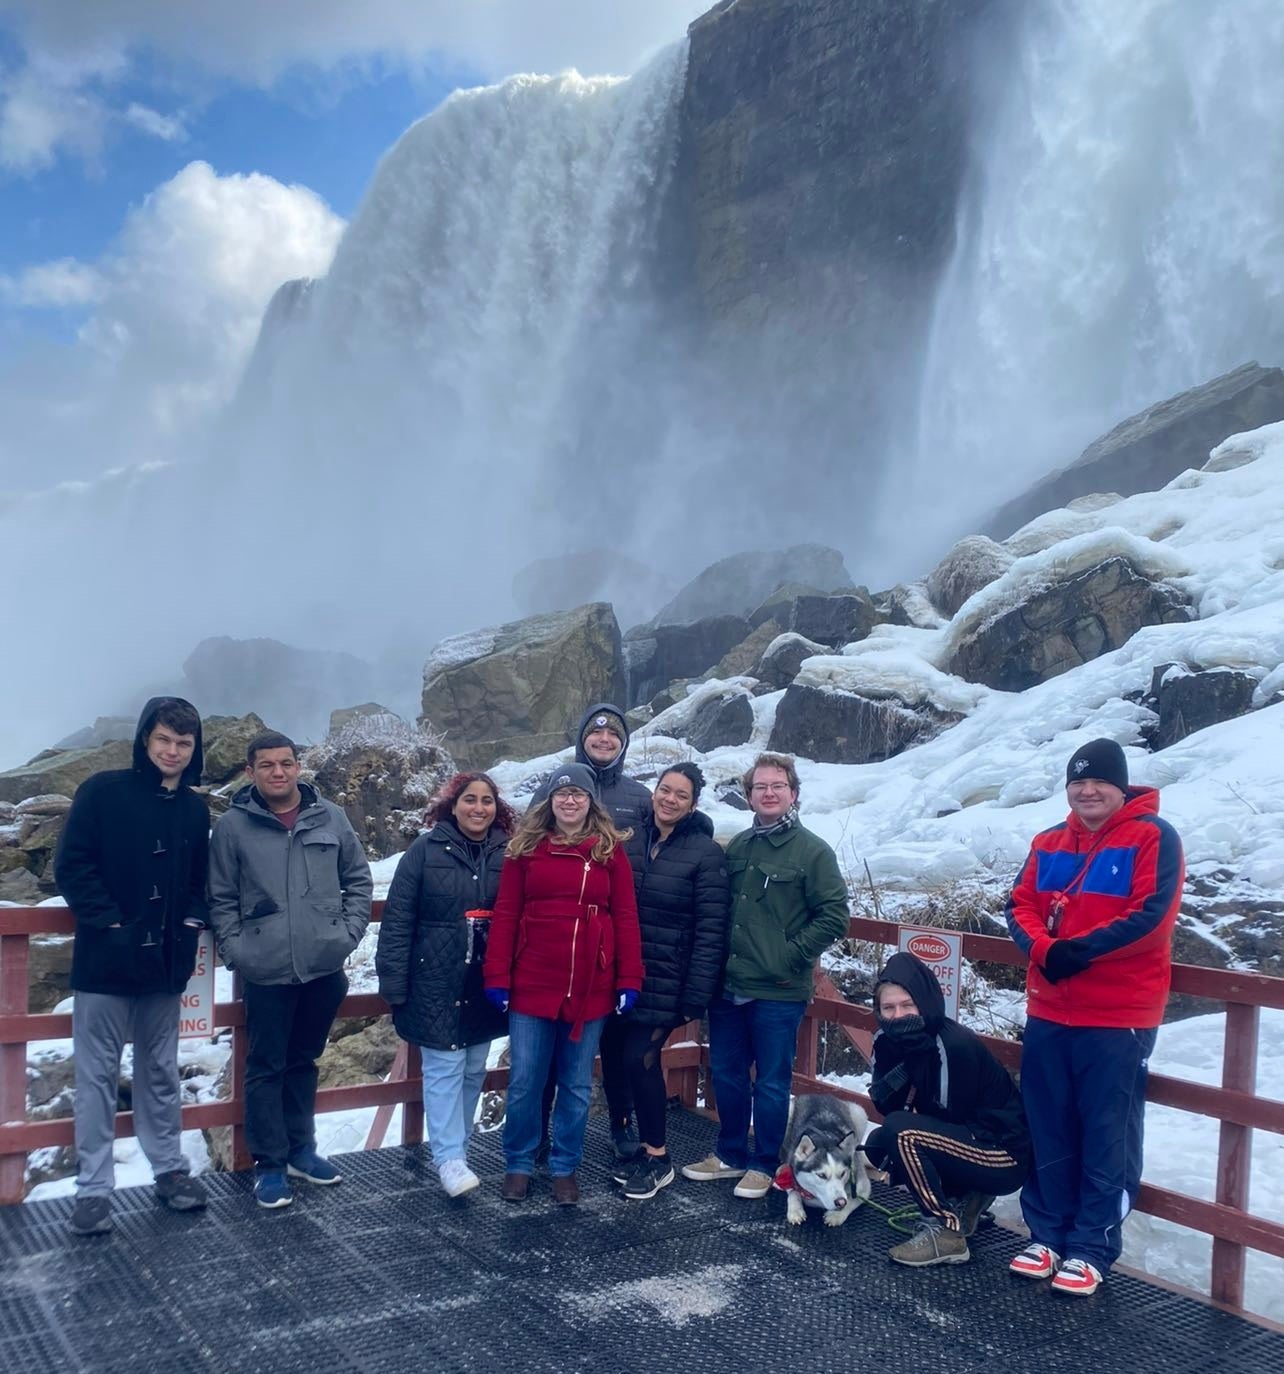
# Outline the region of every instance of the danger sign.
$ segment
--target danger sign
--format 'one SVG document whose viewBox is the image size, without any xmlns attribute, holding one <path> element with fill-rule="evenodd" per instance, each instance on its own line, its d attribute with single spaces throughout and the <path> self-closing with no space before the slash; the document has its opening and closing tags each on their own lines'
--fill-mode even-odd
<svg viewBox="0 0 1284 1374">
<path fill-rule="evenodd" d="M 214 1035 L 214 965 L 212 937 L 209 931 L 203 931 L 199 940 L 195 968 L 180 1000 L 180 1038 L 208 1038 Z"/>
<path fill-rule="evenodd" d="M 914 955 L 933 970 L 940 984 L 945 1001 L 945 1015 L 957 1021 L 962 961 L 962 937 L 960 933 L 919 927 L 901 926 L 899 936 L 899 950 Z"/>
</svg>

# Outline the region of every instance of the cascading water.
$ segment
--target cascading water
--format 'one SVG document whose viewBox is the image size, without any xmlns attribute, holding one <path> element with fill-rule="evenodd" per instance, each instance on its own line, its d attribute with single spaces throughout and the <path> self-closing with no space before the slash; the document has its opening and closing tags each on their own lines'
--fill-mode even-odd
<svg viewBox="0 0 1284 1374">
<path fill-rule="evenodd" d="M 965 532 L 996 505 L 1051 469 L 1074 459 L 1083 446 L 1127 414 L 1251 359 L 1284 365 L 1284 7 L 1277 0 L 1050 0 L 1021 8 L 1013 62 L 983 76 L 997 92 L 977 129 L 977 172 L 960 208 L 958 248 L 939 291 L 924 377 L 911 499 L 928 508 L 928 524 L 940 538 Z M 967 473 L 965 505 L 931 515 L 931 497 L 945 474 Z"/>
</svg>

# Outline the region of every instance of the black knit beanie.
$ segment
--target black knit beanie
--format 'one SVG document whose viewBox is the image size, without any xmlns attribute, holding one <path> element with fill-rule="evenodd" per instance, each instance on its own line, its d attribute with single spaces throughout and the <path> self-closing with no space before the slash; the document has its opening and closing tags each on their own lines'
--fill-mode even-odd
<svg viewBox="0 0 1284 1374">
<path fill-rule="evenodd" d="M 1066 779 L 1067 786 L 1073 782 L 1091 779 L 1106 782 L 1125 792 L 1129 787 L 1127 763 L 1122 748 L 1115 741 L 1105 738 L 1100 738 L 1091 741 L 1077 749 L 1067 764 Z"/>
</svg>

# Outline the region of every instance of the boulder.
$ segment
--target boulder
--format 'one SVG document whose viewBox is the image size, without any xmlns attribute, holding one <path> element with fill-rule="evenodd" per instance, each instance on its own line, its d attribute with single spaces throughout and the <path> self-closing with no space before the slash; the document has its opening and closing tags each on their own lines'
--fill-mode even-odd
<svg viewBox="0 0 1284 1374">
<path fill-rule="evenodd" d="M 864 638 L 882 618 L 865 588 L 857 587 L 848 592 L 833 594 L 804 593 L 785 597 L 775 594 L 751 616 L 751 622 L 765 611 L 770 611 L 770 619 L 783 631 L 791 631 L 834 649 Z"/>
<path fill-rule="evenodd" d="M 425 807 L 444 781 L 455 772 L 456 764 L 437 737 L 419 730 L 394 715 L 355 716 L 321 744 L 305 751 L 301 759 L 323 796 L 343 808 L 371 858 L 381 858 L 406 849 L 420 831 Z"/>
<path fill-rule="evenodd" d="M 916 582 L 909 584 L 899 584 L 885 591 L 873 594 L 871 598 L 881 622 L 896 625 L 923 628 L 939 628 L 948 618 L 941 615 L 929 598 L 923 583 Z"/>
<path fill-rule="evenodd" d="M 320 738 L 324 733 L 334 701 L 367 701 L 373 694 L 375 672 L 372 666 L 350 654 L 338 651 L 303 649 L 267 638 L 245 639 L 219 637 L 202 640 L 185 661 L 182 692 L 205 713 L 241 716 L 254 710 L 296 739 Z"/>
<path fill-rule="evenodd" d="M 912 745 L 927 740 L 962 717 L 945 712 L 925 703 L 911 709 L 896 699 L 871 699 L 858 694 L 823 689 L 794 683 L 788 687 L 777 708 L 768 749 L 802 756 L 820 762 L 855 764 L 879 761 L 895 756 Z"/>
<path fill-rule="evenodd" d="M 1184 470 L 1203 468 L 1211 450 L 1231 435 L 1284 419 L 1284 371 L 1250 362 L 1224 375 L 1154 405 L 1129 418 L 1089 446 L 1074 463 L 1046 477 L 996 512 L 988 528 L 997 537 L 1005 537 L 1037 516 L 1068 504 L 1072 499 L 1094 492 L 1116 492 L 1125 496 L 1161 488 Z"/>
<path fill-rule="evenodd" d="M 722 616 L 746 617 L 783 583 L 800 583 L 824 593 L 853 585 L 840 552 L 820 544 L 797 545 L 781 550 L 744 552 L 717 561 L 695 577 L 649 621 L 647 627 L 681 625 Z M 701 667 L 708 668 L 715 660 L 711 659 Z"/>
<path fill-rule="evenodd" d="M 341 1087 L 379 1082 L 390 1072 L 400 1042 L 389 1016 L 383 1016 L 371 1023 L 359 1024 L 349 1032 L 342 1021 L 337 1023 L 328 1044 L 319 1061 L 319 1088 Z"/>
<path fill-rule="evenodd" d="M 700 677 L 713 668 L 728 652 L 747 638 L 750 631 L 747 621 L 740 615 L 720 615 L 683 624 L 666 624 L 651 628 L 637 627 L 623 639 L 623 652 L 626 680 L 627 706 L 640 704 L 675 679 Z"/>
<path fill-rule="evenodd" d="M 1182 665 L 1160 665 L 1153 674 L 1150 702 L 1159 718 L 1151 739 L 1152 747 L 1159 750 L 1176 743 L 1187 736 L 1217 723 L 1235 718 L 1251 710 L 1258 680 L 1250 674 L 1224 667 L 1192 672 Z"/>
<path fill-rule="evenodd" d="M 35 875 L 26 866 L 16 866 L 6 871 L 0 868 L 0 902 L 8 902 L 23 906 L 35 905 L 50 895 L 42 889 Z"/>
<path fill-rule="evenodd" d="M 12 808 L 15 817 L 52 817 L 65 815 L 71 808 L 72 798 L 61 794 L 47 794 L 25 799 Z"/>
<path fill-rule="evenodd" d="M 46 751 L 27 764 L 0 773 L 0 800 L 18 802 L 31 797 L 57 794 L 72 796 L 81 783 L 98 771 L 131 767 L 132 761 L 132 736 L 130 741 L 112 741 L 94 748 L 62 751 Z"/>
<path fill-rule="evenodd" d="M 711 698 L 697 708 L 679 735 L 694 749 L 703 754 L 722 746 L 738 746 L 747 742 L 752 734 L 754 718 L 750 695 L 744 688 L 729 688 L 726 692 Z"/>
<path fill-rule="evenodd" d="M 28 949 L 28 1007 L 32 1014 L 51 1012 L 69 993 L 69 979 L 73 946 L 73 936 L 35 936 L 30 939 Z"/>
<path fill-rule="evenodd" d="M 1192 611 L 1188 599 L 1173 586 L 1149 579 L 1124 557 L 1114 557 L 1050 587 L 1040 589 L 1018 605 L 998 615 L 966 634 L 953 652 L 948 671 L 964 679 L 1004 691 L 1022 691 L 1122 646 L 1142 626 L 1191 619 Z"/>
<path fill-rule="evenodd" d="M 132 741 L 137 727 L 137 719 L 120 716 L 97 717 L 93 725 L 84 727 L 59 741 L 55 748 L 61 750 L 93 748 L 112 741 Z"/>
<path fill-rule="evenodd" d="M 268 728 L 258 714 L 250 713 L 242 717 L 212 715 L 202 720 L 202 739 L 204 755 L 203 781 L 213 785 L 225 783 L 243 774 L 246 764 L 247 747 L 251 740 Z"/>
<path fill-rule="evenodd" d="M 365 716 L 382 716 L 394 714 L 389 708 L 374 702 L 369 702 L 354 706 L 336 709 L 330 713 L 327 735 L 333 735 L 354 718 Z"/>
<path fill-rule="evenodd" d="M 765 650 L 780 633 L 781 629 L 774 620 L 768 619 L 759 623 L 747 637 L 728 651 L 709 674 L 710 679 L 721 679 L 751 675 L 755 672 Z"/>
<path fill-rule="evenodd" d="M 934 606 L 947 618 L 951 618 L 973 594 L 1002 575 L 1013 562 L 1013 554 L 986 535 L 970 535 L 959 541 L 928 576 L 925 585 L 927 594 Z"/>
<path fill-rule="evenodd" d="M 828 646 L 817 643 L 798 633 L 790 632 L 777 636 L 768 646 L 754 672 L 762 683 L 776 690 L 788 687 L 796 676 L 804 660 L 815 655 L 828 653 Z"/>
<path fill-rule="evenodd" d="M 500 759 L 523 760 L 565 748 L 586 703 L 610 699 L 626 706 L 638 704 L 637 699 L 626 702 L 620 634 L 611 606 L 592 602 L 568 613 L 543 615 L 446 639 L 435 648 L 425 667 L 420 724 L 441 733 L 461 768 L 483 768 Z"/>
</svg>

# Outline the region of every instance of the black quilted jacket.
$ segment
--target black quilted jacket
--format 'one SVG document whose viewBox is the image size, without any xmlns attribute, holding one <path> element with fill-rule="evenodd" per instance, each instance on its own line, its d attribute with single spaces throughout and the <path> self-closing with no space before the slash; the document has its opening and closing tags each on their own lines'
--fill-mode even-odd
<svg viewBox="0 0 1284 1374">
<path fill-rule="evenodd" d="M 717 992 L 726 958 L 729 903 L 728 876 L 723 850 L 714 840 L 712 822 L 702 812 L 694 812 L 679 823 L 652 856 L 659 837 L 653 821 L 637 828 L 625 847 L 634 875 L 646 973 L 640 997 L 630 1017 L 647 1025 L 671 1025 L 699 1017 Z"/>
<path fill-rule="evenodd" d="M 466 911 L 494 907 L 507 835 L 494 826 L 483 844 L 470 844 L 451 821 L 443 821 L 416 839 L 399 863 L 387 897 L 375 956 L 380 993 L 392 1007 L 395 1029 L 407 1041 L 436 1049 L 459 1049 L 507 1034 L 506 1017 L 487 1003 L 482 990 L 482 965 L 489 922 L 467 919 Z"/>
</svg>

